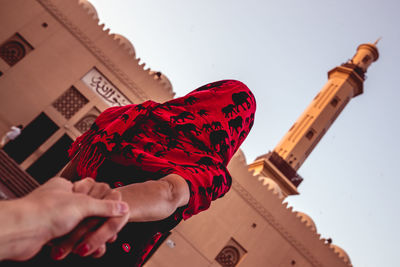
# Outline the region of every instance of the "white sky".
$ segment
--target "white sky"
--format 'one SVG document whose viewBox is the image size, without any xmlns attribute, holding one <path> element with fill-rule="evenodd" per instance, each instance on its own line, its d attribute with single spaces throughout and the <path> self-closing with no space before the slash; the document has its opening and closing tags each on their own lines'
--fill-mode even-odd
<svg viewBox="0 0 400 267">
<path fill-rule="evenodd" d="M 374 267 L 379 266 L 399 266 L 397 255 L 400 221 L 397 190 L 400 185 L 398 174 L 398 154 L 400 130 L 398 122 L 400 96 L 398 71 L 400 34 L 400 2 L 393 0 L 340 0 L 330 1 L 305 0 L 301 1 L 291 0 L 274 1 L 268 0 L 206 0 L 200 1 L 166 0 L 92 0 L 101 21 L 114 33 L 122 34 L 132 42 L 136 50 L 136 55 L 152 69 L 163 72 L 171 81 L 177 96 L 181 96 L 203 84 L 222 79 L 238 79 L 247 84 L 255 95 L 258 103 L 255 126 L 242 147 L 249 163 L 258 156 L 272 150 L 327 81 L 327 71 L 346 61 L 354 55 L 359 44 L 374 41 L 379 37 L 384 37 L 379 44 L 380 58 L 370 67 L 364 87 L 364 94 L 353 99 L 339 117 L 299 171 L 304 180 L 299 189 L 301 194 L 287 199 L 294 209 L 309 214 L 316 224 L 318 232 L 325 238 L 331 237 L 333 241 L 348 253 L 354 266 Z"/>
</svg>

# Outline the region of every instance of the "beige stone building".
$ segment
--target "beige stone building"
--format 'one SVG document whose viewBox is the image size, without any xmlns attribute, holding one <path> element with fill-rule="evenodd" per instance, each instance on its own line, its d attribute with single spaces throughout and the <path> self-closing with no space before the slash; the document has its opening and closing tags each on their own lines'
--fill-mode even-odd
<svg viewBox="0 0 400 267">
<path fill-rule="evenodd" d="M 18 137 L 4 146 L 4 151 L 18 163 L 20 167 L 41 183 L 56 174 L 68 161 L 66 150 L 75 138 L 88 129 L 98 114 L 108 107 L 142 102 L 149 99 L 162 102 L 173 98 L 172 85 L 162 73 L 145 68 L 135 53 L 134 47 L 123 35 L 110 33 L 99 21 L 95 8 L 86 0 L 0 0 L 0 118 L 0 134 L 6 134 L 12 126 L 22 124 L 24 128 Z M 146 267 L 189 266 L 351 266 L 349 256 L 341 249 L 322 238 L 311 218 L 303 213 L 294 211 L 284 203 L 285 196 L 298 194 L 297 187 L 302 179 L 296 172 L 336 118 L 351 99 L 363 92 L 364 74 L 371 63 L 378 59 L 378 51 L 374 44 L 362 44 L 352 60 L 330 71 L 328 82 L 273 151 L 248 164 L 241 150 L 234 157 L 229 166 L 233 179 L 232 189 L 225 197 L 216 201 L 210 209 L 180 224 L 168 237 L 146 263 Z M 19 196 L 11 180 L 0 183 L 1 196 Z"/>
<path fill-rule="evenodd" d="M 159 72 L 144 69 L 144 64 L 136 57 L 133 45 L 124 36 L 117 34 L 110 34 L 109 30 L 98 24 L 96 11 L 90 3 L 83 1 L 80 6 L 77 1 L 27 1 L 23 0 L 9 1 L 2 0 L 1 7 L 0 25 L 8 25 L 0 29 L 1 54 L 0 58 L 0 104 L 0 132 L 5 133 L 14 125 L 22 124 L 25 128 L 18 140 L 5 146 L 5 150 L 29 173 L 36 178 L 46 180 L 63 167 L 67 161 L 65 147 L 88 128 L 98 114 L 108 107 L 142 102 L 149 99 L 163 102 L 174 97 L 171 85 L 167 78 Z M 60 153 L 64 160 L 60 161 Z M 44 170 L 46 164 L 48 171 Z M 53 156 L 58 154 L 58 159 Z"/>
<path fill-rule="evenodd" d="M 232 160 L 229 166 L 233 179 L 232 189 L 225 197 L 217 201 L 211 209 L 179 225 L 149 261 L 146 267 L 189 266 L 319 266 L 352 266 L 349 256 L 344 250 L 321 237 L 312 219 L 304 213 L 294 211 L 282 200 L 289 195 L 298 194 L 297 187 L 303 179 L 297 171 L 350 100 L 363 92 L 364 75 L 371 63 L 378 59 L 379 55 L 375 44 L 363 44 L 358 47 L 356 55 L 348 62 L 337 67 L 328 72 L 328 81 L 272 152 L 258 157 L 252 164 L 247 164 L 244 154 L 239 151 Z"/>
</svg>

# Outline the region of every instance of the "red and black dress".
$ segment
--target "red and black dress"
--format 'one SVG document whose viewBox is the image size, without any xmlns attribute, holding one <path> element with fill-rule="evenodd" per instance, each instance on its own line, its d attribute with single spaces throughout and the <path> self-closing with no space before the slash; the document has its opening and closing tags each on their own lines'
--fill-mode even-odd
<svg viewBox="0 0 400 267">
<path fill-rule="evenodd" d="M 93 177 L 96 181 L 108 183 L 113 188 L 130 184 L 159 179 L 171 173 L 178 174 L 186 180 L 190 190 L 190 199 L 187 205 L 178 209 L 169 217 L 160 221 L 136 223 L 128 223 L 118 235 L 117 241 L 108 245 L 106 255 L 99 259 L 79 259 L 75 256 L 68 256 L 65 262 L 80 261 L 87 266 L 92 262 L 98 265 L 101 261 L 130 266 L 140 266 L 158 241 L 181 221 L 209 208 L 212 201 L 223 196 L 230 189 L 232 180 L 226 166 L 248 134 L 253 125 L 256 106 L 255 98 L 247 86 L 241 82 L 233 80 L 224 80 L 205 85 L 182 97 L 171 100 L 161 104 L 151 101 L 119 107 L 112 107 L 100 114 L 90 130 L 76 140 L 69 151 L 71 158 L 79 152 L 80 159 L 77 170 L 80 177 Z"/>
</svg>

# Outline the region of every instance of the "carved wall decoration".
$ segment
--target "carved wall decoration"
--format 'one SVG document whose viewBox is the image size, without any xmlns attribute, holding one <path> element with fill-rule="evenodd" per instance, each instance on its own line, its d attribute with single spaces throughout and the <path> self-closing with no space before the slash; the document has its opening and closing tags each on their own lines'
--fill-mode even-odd
<svg viewBox="0 0 400 267">
<path fill-rule="evenodd" d="M 232 267 L 236 266 L 239 261 L 240 257 L 240 253 L 239 253 L 238 249 L 232 246 L 227 246 L 222 249 L 222 251 L 217 255 L 216 260 L 217 262 L 221 264 L 221 266 L 226 267 Z"/>
<path fill-rule="evenodd" d="M 97 117 L 94 115 L 88 115 L 84 117 L 76 124 L 75 123 L 75 128 L 77 128 L 82 134 L 89 130 L 91 126 L 94 122 Z"/>
<path fill-rule="evenodd" d="M 73 126 L 83 134 L 88 130 L 89 130 L 92 125 L 93 124 L 100 113 L 100 111 L 96 108 L 94 107 Z"/>
<path fill-rule="evenodd" d="M 236 267 L 242 258 L 247 252 L 238 242 L 231 238 L 228 243 L 219 253 L 216 257 L 215 259 L 221 266 L 226 267 Z"/>
<path fill-rule="evenodd" d="M 16 33 L 2 44 L 0 47 L 0 58 L 2 58 L 8 65 L 13 66 L 23 58 L 24 58 L 26 54 L 27 54 L 34 49 L 33 48 L 20 34 Z"/>
<path fill-rule="evenodd" d="M 52 104 L 54 108 L 60 112 L 66 119 L 69 119 L 77 112 L 86 104 L 88 103 L 88 99 L 85 98 L 76 88 L 72 87 L 71 87 Z"/>
<path fill-rule="evenodd" d="M 115 86 L 101 73 L 95 68 L 92 68 L 89 72 L 82 77 L 82 82 L 96 93 L 104 102 L 110 106 L 124 106 L 130 104 L 132 104 L 124 94 Z"/>
</svg>

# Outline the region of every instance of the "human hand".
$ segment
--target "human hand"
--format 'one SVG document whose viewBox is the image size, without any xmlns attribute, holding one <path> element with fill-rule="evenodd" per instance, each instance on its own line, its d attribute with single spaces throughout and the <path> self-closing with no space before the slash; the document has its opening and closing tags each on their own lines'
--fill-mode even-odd
<svg viewBox="0 0 400 267">
<path fill-rule="evenodd" d="M 98 218 L 89 218 L 83 221 L 70 233 L 66 236 L 53 242 L 52 257 L 57 260 L 64 259 L 68 254 L 72 252 L 82 256 L 87 256 L 91 255 L 96 258 L 103 256 L 106 251 L 106 243 L 116 241 L 117 234 L 128 221 L 129 215 L 128 213 L 120 217 L 110 218 L 106 220 Z M 115 190 L 112 190 L 106 183 L 97 183 L 91 178 L 86 178 L 75 183 L 73 188 L 74 192 L 85 194 L 98 199 L 121 200 L 121 193 Z"/>
<path fill-rule="evenodd" d="M 9 250 L 3 258 L 13 260 L 26 260 L 34 256 L 41 248 L 46 243 L 52 239 L 65 235 L 77 226 L 84 218 L 96 216 L 107 217 L 125 218 L 128 211 L 128 205 L 121 201 L 115 201 L 116 198 L 107 200 L 102 200 L 96 199 L 85 194 L 72 192 L 74 185 L 69 181 L 63 178 L 57 177 L 51 179 L 41 186 L 26 196 L 9 202 L 16 219 L 14 224 L 18 231 L 10 231 L 14 237 L 9 244 Z"/>
</svg>

